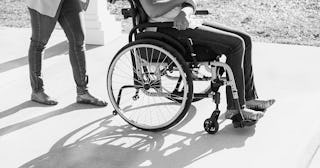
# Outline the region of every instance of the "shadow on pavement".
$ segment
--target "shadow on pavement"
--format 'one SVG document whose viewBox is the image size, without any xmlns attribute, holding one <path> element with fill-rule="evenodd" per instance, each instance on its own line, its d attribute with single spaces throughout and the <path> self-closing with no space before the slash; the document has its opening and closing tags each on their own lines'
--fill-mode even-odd
<svg viewBox="0 0 320 168">
<path fill-rule="evenodd" d="M 49 118 L 67 113 L 78 110 L 85 109 L 100 108 L 94 106 L 75 103 L 74 103 L 67 106 L 44 114 L 15 124 L 1 128 L 0 129 L 0 137 L 7 134 L 18 130 L 36 123 L 40 122 Z M 34 103 L 30 101 L 27 101 L 17 106 L 0 113 L 0 118 L 16 113 L 21 110 L 25 108 L 36 107 L 41 107 L 44 105 L 35 105 L 39 103 Z"/>
<path fill-rule="evenodd" d="M 24 109 L 35 107 L 48 107 L 45 105 L 41 104 L 28 100 L 30 101 L 26 101 L 18 105 L 6 110 L 0 112 L 0 119 L 6 117 L 10 115 L 12 115 Z"/>
<path fill-rule="evenodd" d="M 68 43 L 67 41 L 63 41 L 63 42 L 58 43 L 53 46 L 52 46 L 44 51 L 44 59 L 47 59 L 56 56 L 63 55 L 67 55 L 68 53 Z M 24 56 L 24 57 L 19 58 L 6 62 L 0 64 L 0 73 L 2 73 L 28 64 L 28 56 Z M 86 50 L 90 50 L 100 46 L 97 45 L 86 45 Z"/>
<path fill-rule="evenodd" d="M 244 146 L 246 140 L 255 134 L 255 127 L 240 129 L 234 129 L 231 124 L 223 128 L 215 135 L 210 135 L 203 131 L 192 133 L 184 132 L 180 131 L 175 128 L 166 131 L 158 132 L 148 132 L 139 130 L 129 125 L 117 126 L 112 126 L 112 116 L 108 116 L 92 122 L 72 132 L 61 139 L 53 145 L 49 152 L 22 165 L 21 168 L 40 168 L 44 167 L 49 168 L 61 167 L 88 168 L 140 168 L 181 168 L 191 164 L 196 161 L 220 151 L 224 149 L 237 148 Z M 196 112 L 192 110 L 186 118 L 187 121 L 191 119 Z M 181 124 L 187 124 L 186 121 Z"/>
</svg>

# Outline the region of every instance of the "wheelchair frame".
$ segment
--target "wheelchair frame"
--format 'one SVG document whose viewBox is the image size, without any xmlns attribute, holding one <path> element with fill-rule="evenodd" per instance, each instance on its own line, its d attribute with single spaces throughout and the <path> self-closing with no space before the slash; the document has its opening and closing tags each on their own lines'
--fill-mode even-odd
<svg viewBox="0 0 320 168">
<path fill-rule="evenodd" d="M 212 98 L 216 105 L 215 109 L 211 115 L 211 117 L 205 120 L 203 125 L 205 130 L 210 134 L 215 134 L 219 129 L 219 125 L 217 121 L 220 114 L 219 106 L 220 102 L 220 98 L 219 87 L 225 85 L 231 87 L 235 108 L 236 107 L 239 113 L 231 117 L 234 127 L 242 127 L 254 125 L 256 121 L 249 120 L 245 120 L 242 113 L 238 98 L 238 94 L 232 70 L 226 63 L 220 62 L 221 55 L 216 55 L 213 60 L 199 62 L 197 59 L 197 55 L 194 51 L 192 39 L 188 39 L 187 47 L 184 47 L 179 41 L 168 35 L 158 32 L 146 32 L 145 29 L 150 27 L 165 28 L 173 27 L 173 22 L 155 23 L 147 23 L 148 18 L 141 6 L 139 0 L 127 0 L 130 4 L 130 8 L 126 8 L 122 9 L 122 14 L 125 19 L 131 17 L 133 26 L 129 34 L 129 47 L 132 43 L 131 47 L 135 46 L 134 41 L 149 40 L 150 42 L 155 41 L 160 44 L 164 43 L 167 44 L 173 48 L 185 58 L 188 57 L 190 61 L 180 60 L 180 63 L 185 64 L 190 68 L 186 74 L 188 80 L 190 80 L 190 72 L 198 69 L 201 65 L 205 66 L 208 71 L 209 69 L 212 77 L 195 78 L 194 80 L 186 82 L 189 86 L 182 89 L 191 88 L 192 100 L 177 100 L 173 98 L 176 102 L 184 103 L 185 108 L 183 109 L 185 113 L 187 112 L 192 101 L 197 101 L 203 98 Z M 138 125 L 134 122 L 131 122 L 123 116 L 121 111 L 118 106 L 119 106 L 123 89 L 132 87 L 136 88 L 136 92 L 132 99 L 134 100 L 139 98 L 138 94 L 140 89 L 144 90 L 145 85 L 139 87 L 132 85 L 128 85 L 121 87 L 116 99 L 113 98 L 112 87 L 108 87 L 108 94 L 111 102 L 115 109 L 113 112 L 114 115 L 118 114 L 130 124 L 141 129 L 151 131 L 159 131 L 170 128 L 179 122 L 183 118 L 185 114 L 180 115 L 171 123 L 160 128 L 154 128 L 144 127 L 144 125 Z M 197 80 L 200 81 L 210 81 L 209 89 L 204 93 L 193 93 L 193 82 Z M 137 68 L 140 64 L 135 55 L 130 51 L 133 69 Z M 138 77 L 138 73 L 133 73 L 135 81 L 134 82 L 136 85 Z M 109 77 L 111 72 L 109 66 L 107 86 L 110 86 Z M 197 11 L 196 14 L 207 14 L 207 11 Z M 124 50 L 120 50 L 113 59 L 112 64 L 117 56 Z M 226 77 L 222 76 L 223 71 L 227 73 Z M 176 87 L 180 87 L 178 85 L 179 81 L 178 80 Z M 148 83 L 148 87 L 150 87 Z"/>
</svg>

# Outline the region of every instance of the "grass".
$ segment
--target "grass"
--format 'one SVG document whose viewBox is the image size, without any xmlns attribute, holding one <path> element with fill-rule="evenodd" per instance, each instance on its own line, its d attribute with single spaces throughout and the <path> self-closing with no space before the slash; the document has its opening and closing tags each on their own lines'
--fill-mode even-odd
<svg viewBox="0 0 320 168">
<path fill-rule="evenodd" d="M 30 27 L 30 19 L 28 11 L 26 7 L 26 0 L 0 0 L 0 26 L 17 27 Z"/>
<path fill-rule="evenodd" d="M 194 20 L 205 20 L 209 22 L 216 22 L 248 32 L 252 37 L 254 41 L 277 43 L 292 44 L 316 46 L 320 47 L 320 0 L 236 0 L 221 0 L 217 1 L 207 0 L 198 0 L 198 9 L 208 9 L 211 15 L 203 16 L 195 16 Z M 0 0 L 0 26 L 19 27 L 29 27 L 29 19 L 28 12 L 25 6 L 25 0 Z M 120 11 L 124 6 L 128 6 L 127 2 L 123 0 L 119 0 L 116 4 L 108 6 L 108 9 L 115 15 L 118 20 L 122 22 L 123 30 L 127 32 L 131 28 L 130 19 L 123 21 Z"/>
</svg>

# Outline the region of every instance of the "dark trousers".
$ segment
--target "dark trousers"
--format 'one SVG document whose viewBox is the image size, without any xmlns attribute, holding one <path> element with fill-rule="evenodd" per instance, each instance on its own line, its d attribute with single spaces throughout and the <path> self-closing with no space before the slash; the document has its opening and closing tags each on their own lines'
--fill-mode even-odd
<svg viewBox="0 0 320 168">
<path fill-rule="evenodd" d="M 87 89 L 87 85 L 88 81 L 86 73 L 85 49 L 84 36 L 84 29 L 81 16 L 82 8 L 81 8 L 79 0 L 63 0 L 60 5 L 57 14 L 54 18 L 43 15 L 38 12 L 34 10 L 29 8 L 31 19 L 32 34 L 31 39 L 28 56 L 29 60 L 29 66 L 31 86 L 33 91 L 36 92 L 43 91 L 43 81 L 41 77 L 41 69 L 43 53 L 44 50 L 52 33 L 57 22 L 59 22 L 61 26 L 65 33 L 69 43 L 69 56 L 73 72 L 73 76 L 77 87 L 77 93 L 80 94 L 84 93 Z"/>
<path fill-rule="evenodd" d="M 255 87 L 254 82 L 252 67 L 252 43 L 251 39 L 249 35 L 243 32 L 218 24 L 204 23 L 204 24 L 194 29 L 189 29 L 181 31 L 174 29 L 159 29 L 158 31 L 168 34 L 174 37 L 179 37 L 183 39 L 191 38 L 195 44 L 198 43 L 208 43 L 210 47 L 214 52 L 219 54 L 223 54 L 227 56 L 226 62 L 231 68 L 233 72 L 239 97 L 240 106 L 243 107 L 246 100 L 250 100 L 258 98 Z M 227 99 L 228 109 L 235 109 L 233 102 L 232 92 L 230 87 L 228 86 L 226 90 L 227 94 Z"/>
</svg>

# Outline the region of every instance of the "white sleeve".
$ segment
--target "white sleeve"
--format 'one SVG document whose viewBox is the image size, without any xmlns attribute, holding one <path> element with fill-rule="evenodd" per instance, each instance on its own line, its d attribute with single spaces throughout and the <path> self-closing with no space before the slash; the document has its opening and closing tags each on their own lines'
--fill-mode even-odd
<svg viewBox="0 0 320 168">
<path fill-rule="evenodd" d="M 196 9 L 197 4 L 196 0 L 186 0 L 186 3 L 188 3 L 193 6 L 194 10 Z"/>
</svg>

